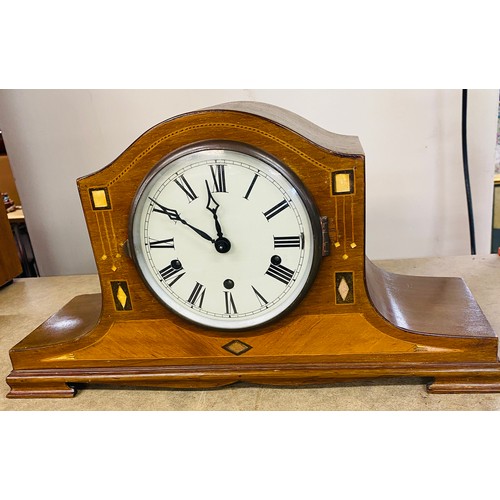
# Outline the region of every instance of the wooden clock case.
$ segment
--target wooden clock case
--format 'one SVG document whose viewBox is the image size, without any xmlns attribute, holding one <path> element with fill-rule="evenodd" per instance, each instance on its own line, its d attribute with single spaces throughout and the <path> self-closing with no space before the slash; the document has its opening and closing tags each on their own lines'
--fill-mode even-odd
<svg viewBox="0 0 500 500">
<path fill-rule="evenodd" d="M 417 377 L 427 379 L 430 392 L 500 392 L 500 365 L 498 359 L 498 339 L 461 278 L 420 277 L 395 275 L 379 269 L 365 257 L 365 158 L 358 138 L 330 133 L 288 111 L 262 103 L 238 102 L 177 116 L 150 129 L 107 167 L 77 182 L 99 275 L 101 294 L 79 295 L 9 351 L 14 369 L 6 379 L 11 388 L 8 397 L 71 397 L 81 383 L 180 388 L 210 388 L 239 382 L 282 385 L 317 384 L 384 377 Z M 189 144 L 208 140 L 238 141 L 268 152 L 293 170 L 311 193 L 322 217 L 324 254 L 316 280 L 299 305 L 283 318 L 254 330 L 229 332 L 206 329 L 186 321 L 159 303 L 146 287 L 127 252 L 129 218 L 133 197 L 149 171 L 166 155 Z"/>
</svg>

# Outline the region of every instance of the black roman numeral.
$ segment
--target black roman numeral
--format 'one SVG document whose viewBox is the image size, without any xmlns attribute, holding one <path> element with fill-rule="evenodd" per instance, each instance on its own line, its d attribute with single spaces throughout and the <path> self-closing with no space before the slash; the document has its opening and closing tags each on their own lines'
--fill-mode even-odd
<svg viewBox="0 0 500 500">
<path fill-rule="evenodd" d="M 174 181 L 184 192 L 188 197 L 189 201 L 189 203 L 196 199 L 197 197 L 191 186 L 189 184 L 185 178 L 184 175 L 181 175 L 176 179 Z"/>
<path fill-rule="evenodd" d="M 231 293 L 232 292 L 224 291 L 225 297 L 225 304 L 226 314 L 237 314 L 237 312 L 233 297 Z"/>
<path fill-rule="evenodd" d="M 275 216 L 284 210 L 289 207 L 288 201 L 284 200 L 279 203 L 267 211 L 263 213 L 266 218 L 268 221 Z"/>
<path fill-rule="evenodd" d="M 244 198 L 248 200 L 250 194 L 253 188 L 258 177 L 258 174 L 255 174 L 245 195 Z"/>
<path fill-rule="evenodd" d="M 225 167 L 224 164 L 215 164 L 216 170 L 214 172 L 214 166 L 210 165 L 211 172 L 214 184 L 214 192 L 227 192 L 226 188 Z"/>
<path fill-rule="evenodd" d="M 194 306 L 199 305 L 197 306 L 201 308 L 203 303 L 206 287 L 201 284 L 197 282 L 196 283 L 196 284 L 191 293 L 191 294 L 188 299 L 188 302 Z"/>
<path fill-rule="evenodd" d="M 174 249 L 174 238 L 168 238 L 170 239 L 160 240 L 151 240 L 150 238 L 149 244 L 150 248 L 163 248 Z"/>
<path fill-rule="evenodd" d="M 179 268 L 175 268 L 171 265 L 170 265 L 159 271 L 161 276 L 168 286 L 172 287 L 185 273 L 179 274 L 183 270 L 182 266 Z M 167 281 L 171 279 L 173 277 L 172 281 Z"/>
<path fill-rule="evenodd" d="M 299 236 L 284 236 L 274 237 L 274 248 L 292 248 L 296 247 L 299 248 L 303 248 L 303 233 Z"/>
<path fill-rule="evenodd" d="M 268 303 L 268 301 L 257 291 L 255 287 L 252 286 L 252 288 L 258 300 L 260 305 L 267 305 Z"/>
<path fill-rule="evenodd" d="M 271 263 L 268 269 L 265 274 L 266 274 L 287 285 L 288 285 L 294 275 L 294 271 L 289 269 L 281 264 L 277 265 Z"/>
</svg>

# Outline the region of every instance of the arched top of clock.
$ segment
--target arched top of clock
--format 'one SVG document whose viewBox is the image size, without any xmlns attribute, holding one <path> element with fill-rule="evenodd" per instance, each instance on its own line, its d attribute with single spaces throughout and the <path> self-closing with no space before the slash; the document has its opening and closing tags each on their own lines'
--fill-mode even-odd
<svg viewBox="0 0 500 500">
<path fill-rule="evenodd" d="M 300 135 L 319 146 L 328 150 L 329 152 L 345 156 L 364 156 L 364 152 L 358 137 L 333 133 L 320 127 L 306 119 L 292 112 L 277 106 L 266 103 L 251 101 L 236 101 L 222 104 L 199 111 L 204 112 L 213 110 L 218 111 L 235 111 L 255 115 L 276 123 L 289 129 Z"/>
<path fill-rule="evenodd" d="M 364 152 L 358 137 L 338 134 L 326 130 L 290 111 L 271 104 L 251 101 L 235 101 L 177 115 L 153 126 L 131 143 L 129 147 L 110 163 L 99 170 L 79 178 L 78 182 L 97 178 L 110 167 L 121 169 L 122 163 L 128 163 L 129 167 L 136 163 L 140 158 L 159 146 L 170 145 L 172 139 L 176 140 L 178 131 L 191 135 L 187 143 L 203 139 L 198 138 L 194 139 L 197 135 L 202 122 L 213 121 L 217 115 L 232 114 L 231 126 L 237 128 L 241 124 L 241 130 L 248 130 L 247 122 L 255 122 L 260 120 L 276 126 L 284 132 L 288 131 L 304 139 L 319 150 L 323 149 L 330 155 L 351 159 L 364 161 Z M 181 129 L 181 123 L 187 124 L 185 129 Z M 118 177 L 122 176 L 124 172 L 120 171 Z M 239 119 L 238 114 L 242 115 L 241 123 Z M 197 125 L 197 117 L 201 122 Z"/>
</svg>

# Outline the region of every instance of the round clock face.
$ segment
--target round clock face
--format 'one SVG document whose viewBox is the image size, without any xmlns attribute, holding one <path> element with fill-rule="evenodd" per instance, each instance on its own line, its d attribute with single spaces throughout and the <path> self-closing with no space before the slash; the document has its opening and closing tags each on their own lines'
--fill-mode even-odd
<svg viewBox="0 0 500 500">
<path fill-rule="evenodd" d="M 139 189 L 134 201 L 130 223 L 131 253 L 141 275 L 150 289 L 161 302 L 183 317 L 207 327 L 222 329 L 247 329 L 266 323 L 289 311 L 303 296 L 311 284 L 318 269 L 321 252 L 319 215 L 305 188 L 292 172 L 267 154 L 243 144 L 219 141 L 189 146 L 166 157 L 152 170 Z"/>
</svg>

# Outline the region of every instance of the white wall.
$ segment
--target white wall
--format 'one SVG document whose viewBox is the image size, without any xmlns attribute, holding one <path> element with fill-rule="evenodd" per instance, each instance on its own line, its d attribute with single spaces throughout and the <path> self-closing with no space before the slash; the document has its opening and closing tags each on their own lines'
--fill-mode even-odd
<svg viewBox="0 0 500 500">
<path fill-rule="evenodd" d="M 98 170 L 111 162 L 143 132 L 163 120 L 179 113 L 233 100 L 258 100 L 285 107 L 333 132 L 359 136 L 365 151 L 367 168 L 367 254 L 375 259 L 469 254 L 468 224 L 462 169 L 461 142 L 461 90 L 165 90 L 59 90 L 0 91 L 0 125 L 24 209 L 35 252 L 42 275 L 94 273 L 95 267 L 75 183 L 76 178 Z M 469 162 L 474 201 L 478 253 L 489 253 L 498 101 L 498 90 L 471 90 L 469 94 Z"/>
</svg>

